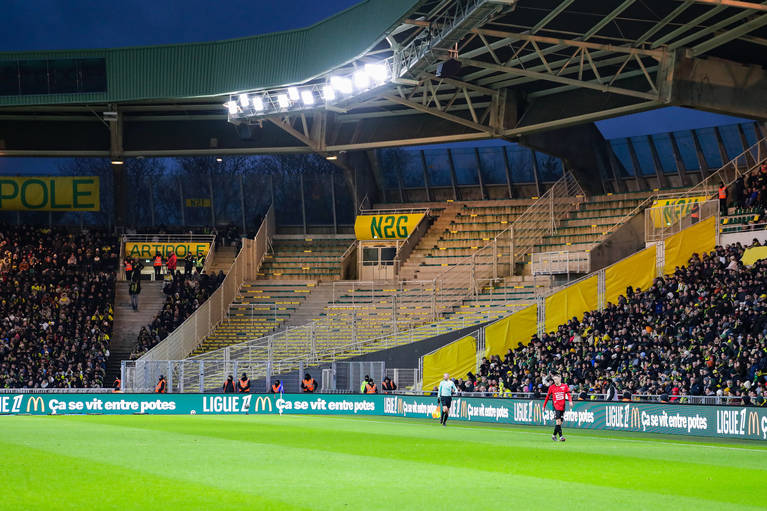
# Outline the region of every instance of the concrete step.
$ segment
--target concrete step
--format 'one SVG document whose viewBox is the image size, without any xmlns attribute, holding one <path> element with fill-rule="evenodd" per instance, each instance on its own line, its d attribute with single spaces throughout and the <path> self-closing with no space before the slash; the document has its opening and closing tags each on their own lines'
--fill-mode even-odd
<svg viewBox="0 0 767 511">
<path fill-rule="evenodd" d="M 128 359 L 131 352 L 136 344 L 138 334 L 142 326 L 148 325 L 162 308 L 165 301 L 165 296 L 162 291 L 164 282 L 158 282 L 142 281 L 141 287 L 142 291 L 139 296 L 139 311 L 133 311 L 130 302 L 130 296 L 128 292 L 129 282 L 122 281 L 116 283 L 113 332 L 110 344 L 110 356 L 107 362 L 105 385 L 110 386 L 116 377 L 120 376 L 120 369 L 121 361 Z"/>
</svg>

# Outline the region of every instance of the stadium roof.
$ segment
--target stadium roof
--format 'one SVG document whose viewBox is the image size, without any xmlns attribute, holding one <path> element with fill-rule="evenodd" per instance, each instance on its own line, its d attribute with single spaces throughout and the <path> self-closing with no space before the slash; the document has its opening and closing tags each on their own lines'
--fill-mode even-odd
<svg viewBox="0 0 767 511">
<path fill-rule="evenodd" d="M 166 156 L 200 154 L 244 154 L 304 151 L 326 153 L 399 145 L 493 138 L 517 138 L 663 106 L 678 105 L 757 119 L 767 119 L 767 72 L 767 2 L 724 0 L 368 0 L 306 29 L 220 42 L 104 50 L 0 53 L 0 155 Z M 305 109 L 287 106 L 228 116 L 223 104 L 240 93 L 271 99 L 286 86 L 297 85 L 318 92 L 332 75 L 352 73 L 366 64 L 386 62 L 392 80 L 329 105 L 321 99 Z M 438 69 L 453 49 L 461 68 L 440 78 Z"/>
</svg>

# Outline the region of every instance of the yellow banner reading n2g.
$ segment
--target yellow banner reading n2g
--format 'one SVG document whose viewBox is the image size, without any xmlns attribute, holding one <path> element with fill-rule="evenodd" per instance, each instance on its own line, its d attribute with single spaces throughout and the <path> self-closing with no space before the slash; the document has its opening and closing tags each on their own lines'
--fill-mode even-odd
<svg viewBox="0 0 767 511">
<path fill-rule="evenodd" d="M 708 199 L 702 195 L 697 197 L 677 198 L 654 200 L 650 210 L 654 226 L 658 228 L 670 225 L 691 214 L 696 203 L 700 203 L 704 202 Z"/>
<path fill-rule="evenodd" d="M 31 211 L 100 211 L 100 189 L 98 176 L 66 177 L 31 176 L 29 177 L 0 177 L 0 210 Z"/>
<path fill-rule="evenodd" d="M 377 215 L 361 215 L 356 217 L 355 224 L 355 232 L 357 240 L 391 239 L 389 240 L 407 239 L 425 215 L 421 214 L 399 214 Z"/>
<path fill-rule="evenodd" d="M 194 257 L 198 257 L 206 255 L 209 249 L 210 244 L 202 242 L 172 242 L 166 243 L 144 242 L 125 242 L 125 256 L 131 258 L 141 258 L 152 259 L 158 252 L 163 258 L 167 258 L 171 253 L 175 253 L 178 258 L 182 258 L 189 254 Z"/>
</svg>

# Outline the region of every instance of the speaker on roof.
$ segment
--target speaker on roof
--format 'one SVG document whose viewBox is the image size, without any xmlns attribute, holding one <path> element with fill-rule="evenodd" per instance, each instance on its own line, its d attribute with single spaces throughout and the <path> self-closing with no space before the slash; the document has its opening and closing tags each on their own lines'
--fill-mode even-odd
<svg viewBox="0 0 767 511">
<path fill-rule="evenodd" d="M 457 60 L 452 58 L 447 60 L 440 63 L 437 68 L 436 76 L 442 78 L 458 78 L 459 73 L 461 68 L 461 63 Z"/>
</svg>

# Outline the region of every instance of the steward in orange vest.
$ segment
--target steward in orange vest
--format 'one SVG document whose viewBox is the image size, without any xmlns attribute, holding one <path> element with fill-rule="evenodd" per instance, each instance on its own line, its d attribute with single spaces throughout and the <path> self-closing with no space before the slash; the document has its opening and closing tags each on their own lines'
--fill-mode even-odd
<svg viewBox="0 0 767 511">
<path fill-rule="evenodd" d="M 118 378 L 116 378 L 113 385 L 113 393 L 119 393 L 121 390 L 121 380 Z"/>
<path fill-rule="evenodd" d="M 155 276 L 155 280 L 159 280 L 160 275 L 162 266 L 162 258 L 159 253 L 157 253 L 154 259 L 153 263 Z"/>
<path fill-rule="evenodd" d="M 311 377 L 309 373 L 306 373 L 301 385 L 302 392 L 307 393 L 314 393 L 317 387 L 317 381 Z"/>
<path fill-rule="evenodd" d="M 373 379 L 371 378 L 366 382 L 364 392 L 366 394 L 373 394 L 377 393 L 377 389 Z"/>
<path fill-rule="evenodd" d="M 277 393 L 283 393 L 284 389 L 282 384 L 280 380 L 276 380 L 276 382 L 271 385 L 271 392 L 276 394 Z"/>
<path fill-rule="evenodd" d="M 250 382 L 248 378 L 247 377 L 246 373 L 243 373 L 242 376 L 238 382 L 238 393 L 250 393 Z"/>
<path fill-rule="evenodd" d="M 223 386 L 223 392 L 226 393 L 235 393 L 235 386 L 232 375 L 229 375 L 226 381 Z"/>
<path fill-rule="evenodd" d="M 720 204 L 720 214 L 725 215 L 727 214 L 727 189 L 724 184 L 720 182 L 720 185 L 718 191 L 718 196 Z"/>
<path fill-rule="evenodd" d="M 124 265 L 125 263 L 125 273 L 126 279 L 127 281 L 131 281 L 133 274 L 133 264 L 131 259 L 126 259 Z"/>
<path fill-rule="evenodd" d="M 388 393 L 396 390 L 397 388 L 396 384 L 387 376 L 383 381 L 382 384 L 382 389 L 384 393 Z"/>
<path fill-rule="evenodd" d="M 155 388 L 155 393 L 166 393 L 167 391 L 167 382 L 164 377 L 163 375 L 160 375 L 158 382 Z"/>
</svg>

